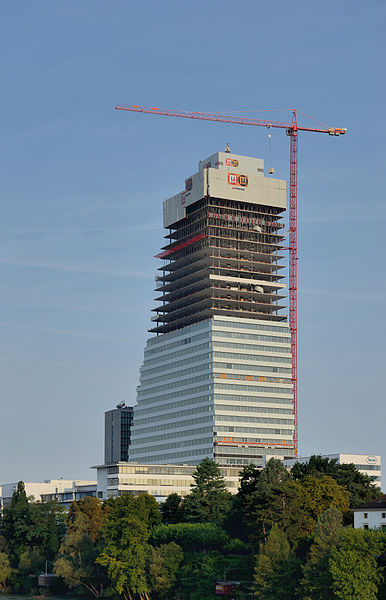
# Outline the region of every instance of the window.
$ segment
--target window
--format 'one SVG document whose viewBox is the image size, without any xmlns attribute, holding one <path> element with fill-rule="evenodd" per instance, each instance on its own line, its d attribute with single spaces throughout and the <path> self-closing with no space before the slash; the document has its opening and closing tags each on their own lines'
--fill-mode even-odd
<svg viewBox="0 0 386 600">
<path fill-rule="evenodd" d="M 381 514 L 381 518 L 384 519 L 386 519 L 386 512 L 382 512 Z"/>
<path fill-rule="evenodd" d="M 369 528 L 368 524 L 364 524 L 363 527 L 363 529 L 368 530 Z"/>
<path fill-rule="evenodd" d="M 364 514 L 364 519 L 368 519 L 368 514 L 366 511 Z"/>
</svg>

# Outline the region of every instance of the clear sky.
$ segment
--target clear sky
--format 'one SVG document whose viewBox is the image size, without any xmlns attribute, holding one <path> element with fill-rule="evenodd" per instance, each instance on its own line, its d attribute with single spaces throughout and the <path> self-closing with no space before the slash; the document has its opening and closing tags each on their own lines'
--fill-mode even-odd
<svg viewBox="0 0 386 600">
<path fill-rule="evenodd" d="M 79 0 L 1 0 L 1 114 L 0 329 L 1 359 L 0 482 L 57 478 L 92 478 L 89 466 L 103 462 L 103 413 L 123 400 L 133 404 L 154 295 L 155 255 L 162 244 L 162 200 L 182 190 L 185 178 L 197 170 L 198 161 L 230 144 L 233 152 L 270 159 L 266 129 L 155 117 L 113 111 L 115 104 L 123 103 L 212 112 L 255 111 L 295 107 L 328 125 L 348 127 L 348 134 L 340 138 L 305 133 L 300 136 L 299 235 L 299 380 L 300 447 L 302 454 L 346 452 L 382 454 L 386 460 L 385 355 L 385 138 L 385 51 L 386 7 L 383 0 L 298 1 L 216 0 L 177 1 Z M 279 130 L 272 132 L 272 163 L 279 178 L 288 178 L 288 138 Z M 287 120 L 288 111 L 268 113 L 256 112 L 256 117 Z M 301 115 L 302 123 L 313 123 Z"/>
</svg>

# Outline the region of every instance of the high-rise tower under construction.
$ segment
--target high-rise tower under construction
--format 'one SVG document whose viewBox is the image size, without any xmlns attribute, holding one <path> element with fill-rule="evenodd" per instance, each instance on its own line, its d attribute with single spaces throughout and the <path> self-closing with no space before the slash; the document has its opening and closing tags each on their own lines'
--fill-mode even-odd
<svg viewBox="0 0 386 600">
<path fill-rule="evenodd" d="M 291 458 L 295 454 L 290 332 L 282 301 L 285 297 L 281 262 L 284 236 L 282 215 L 286 207 L 286 182 L 264 176 L 264 164 L 261 159 L 220 152 L 199 163 L 199 171 L 185 181 L 185 191 L 164 201 L 164 222 L 167 244 L 158 256 L 163 262 L 155 281 L 159 305 L 154 310 L 152 336 L 147 342 L 135 409 L 129 460 L 150 463 L 182 463 L 195 464 L 207 456 L 222 465 L 262 464 L 264 455 Z"/>
</svg>

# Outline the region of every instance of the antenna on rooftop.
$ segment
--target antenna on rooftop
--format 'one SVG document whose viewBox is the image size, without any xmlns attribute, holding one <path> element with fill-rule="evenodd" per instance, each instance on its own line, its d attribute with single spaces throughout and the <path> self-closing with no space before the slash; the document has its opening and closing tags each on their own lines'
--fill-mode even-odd
<svg viewBox="0 0 386 600">
<path fill-rule="evenodd" d="M 227 142 L 225 146 L 225 151 L 226 153 L 230 153 L 230 144 Z"/>
</svg>

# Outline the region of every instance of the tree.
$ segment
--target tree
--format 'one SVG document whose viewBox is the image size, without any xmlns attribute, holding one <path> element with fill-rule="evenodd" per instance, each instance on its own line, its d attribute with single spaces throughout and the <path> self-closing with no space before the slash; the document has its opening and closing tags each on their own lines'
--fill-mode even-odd
<svg viewBox="0 0 386 600">
<path fill-rule="evenodd" d="M 225 481 L 221 474 L 220 469 L 216 462 L 206 457 L 197 467 L 193 475 L 194 482 L 191 493 L 185 498 L 183 506 L 186 521 L 195 522 L 210 522 L 220 524 L 224 521 L 231 502 L 231 495 L 226 489 Z"/>
<path fill-rule="evenodd" d="M 341 486 L 333 479 L 329 476 L 323 476 L 307 475 L 300 481 L 291 482 L 284 488 L 282 499 L 278 499 L 276 503 L 282 503 L 283 509 L 278 521 L 281 526 L 286 532 L 290 541 L 296 542 L 300 537 L 315 533 L 314 530 L 317 521 L 323 512 L 329 508 L 335 508 L 344 513 L 348 511 L 349 505 L 349 495 L 346 489 Z"/>
<path fill-rule="evenodd" d="M 71 532 L 78 515 L 81 514 L 86 518 L 83 522 L 84 529 L 88 534 L 91 540 L 95 543 L 99 536 L 104 514 L 103 505 L 100 499 L 95 497 L 87 496 L 86 497 L 71 503 L 68 513 L 67 518 L 68 531 Z"/>
<path fill-rule="evenodd" d="M 163 597 L 168 595 L 174 586 L 176 581 L 178 571 L 184 555 L 182 549 L 178 545 L 173 542 L 166 544 L 164 544 L 157 548 L 152 548 L 151 553 L 149 571 L 151 587 L 159 596 Z"/>
<path fill-rule="evenodd" d="M 224 548 L 229 542 L 228 534 L 217 525 L 213 523 L 180 523 L 167 525 L 161 524 L 152 531 L 151 542 L 154 546 L 175 542 L 185 550 L 190 552 L 205 551 Z"/>
<path fill-rule="evenodd" d="M 1 532 L 9 545 L 11 565 L 17 567 L 21 553 L 28 547 L 28 539 L 31 528 L 31 517 L 28 499 L 26 495 L 24 483 L 21 481 L 17 483 L 17 488 L 13 494 L 11 502 L 9 506 L 4 508 L 4 513 L 1 526 Z"/>
<path fill-rule="evenodd" d="M 307 463 L 295 463 L 291 470 L 291 474 L 295 480 L 300 480 L 309 475 L 327 475 L 336 480 L 339 485 L 343 486 L 348 490 L 350 497 L 350 506 L 351 508 L 371 501 L 381 495 L 380 489 L 374 484 L 375 478 L 362 473 L 356 468 L 354 464 L 339 464 L 336 458 L 333 459 L 325 458 L 319 455 L 313 455 Z"/>
<path fill-rule="evenodd" d="M 147 544 L 149 534 L 146 524 L 134 518 L 126 517 L 121 520 L 120 525 L 120 534 L 118 538 L 114 535 L 115 529 L 111 530 L 111 536 L 105 538 L 105 544 L 102 552 L 97 559 L 97 563 L 106 567 L 108 575 L 117 593 L 130 600 L 137 594 L 141 600 L 144 598 L 148 599 L 149 588 L 147 583 L 145 570 L 146 564 L 146 560 L 150 550 L 148 543 Z"/>
<path fill-rule="evenodd" d="M 54 564 L 54 572 L 64 580 L 70 588 L 82 587 L 89 591 L 95 598 L 103 596 L 104 588 L 106 584 L 106 577 L 104 571 L 96 561 L 100 550 L 99 545 L 93 541 L 89 533 L 89 522 L 86 516 L 82 513 L 78 512 L 71 525 L 66 537 L 59 550 L 59 555 Z"/>
<path fill-rule="evenodd" d="M 303 570 L 302 589 L 306 600 L 329 600 L 333 597 L 332 582 L 332 578 L 329 566 L 329 560 L 332 548 L 338 544 L 342 523 L 342 513 L 335 508 L 329 508 L 322 513 L 315 528 L 314 544 L 311 547 L 308 560 Z"/>
<path fill-rule="evenodd" d="M 0 554 L 0 588 L 1 592 L 5 592 L 6 588 L 6 584 L 12 570 L 11 571 L 10 563 L 8 557 L 6 553 L 1 551 Z"/>
<path fill-rule="evenodd" d="M 299 562 L 291 548 L 285 533 L 275 524 L 272 528 L 265 544 L 260 544 L 260 549 L 255 570 L 255 584 L 256 594 L 259 600 L 286 600 L 295 598 L 296 590 L 300 576 L 300 566 Z"/>
<path fill-rule="evenodd" d="M 272 525 L 279 520 L 283 508 L 282 497 L 286 484 L 292 479 L 290 474 L 280 461 L 272 458 L 267 463 L 265 468 L 260 471 L 252 465 L 244 469 L 241 475 L 240 491 L 238 493 L 239 505 L 238 509 L 242 515 L 248 534 L 250 541 L 254 543 L 267 540 Z"/>
<path fill-rule="evenodd" d="M 102 550 L 96 561 L 107 569 L 108 576 L 115 591 L 126 599 L 132 600 L 133 596 L 138 595 L 141 599 L 148 598 L 149 589 L 146 574 L 146 562 L 150 552 L 150 547 L 148 543 L 150 532 L 161 520 L 161 515 L 156 500 L 151 496 L 146 494 L 138 497 L 124 495 L 117 498 L 111 498 L 106 501 L 106 515 L 103 521 L 101 532 Z"/>
<path fill-rule="evenodd" d="M 338 546 L 332 548 L 329 563 L 332 579 L 332 586 L 334 594 L 334 598 L 344 600 L 376 600 L 378 596 L 378 587 L 381 581 L 381 571 L 377 566 L 376 558 L 386 548 L 386 537 L 384 532 L 358 529 L 345 528 L 341 532 Z"/>
<path fill-rule="evenodd" d="M 182 497 L 176 493 L 172 493 L 167 497 L 165 501 L 160 504 L 160 509 L 162 516 L 162 521 L 167 524 L 178 523 L 183 520 L 183 506 Z"/>
</svg>

